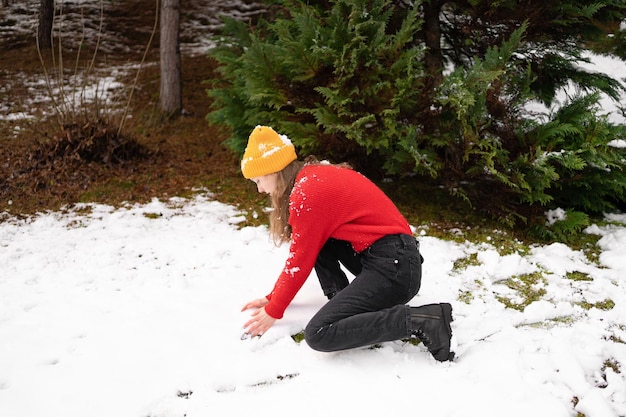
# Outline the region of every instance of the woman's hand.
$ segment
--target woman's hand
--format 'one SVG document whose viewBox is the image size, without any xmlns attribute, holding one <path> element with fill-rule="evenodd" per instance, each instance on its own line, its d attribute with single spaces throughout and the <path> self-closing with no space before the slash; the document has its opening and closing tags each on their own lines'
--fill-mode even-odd
<svg viewBox="0 0 626 417">
<path fill-rule="evenodd" d="M 260 298 L 251 301 L 244 305 L 241 311 L 243 312 L 244 311 L 251 308 L 257 308 L 257 309 L 265 306 L 269 301 L 265 298 Z"/>
<path fill-rule="evenodd" d="M 259 298 L 261 299 L 256 299 L 249 302 L 242 308 L 242 311 L 252 308 L 256 308 L 256 311 L 253 312 L 249 321 L 245 323 L 244 327 L 246 331 L 245 335 L 250 337 L 261 336 L 267 332 L 271 326 L 275 323 L 276 319 L 268 315 L 264 307 L 269 301 L 265 298 Z"/>
</svg>

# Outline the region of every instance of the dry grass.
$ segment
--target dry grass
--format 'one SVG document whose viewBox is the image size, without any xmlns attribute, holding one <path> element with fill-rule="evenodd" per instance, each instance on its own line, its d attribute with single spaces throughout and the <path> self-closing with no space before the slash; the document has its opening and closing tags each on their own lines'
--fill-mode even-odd
<svg viewBox="0 0 626 417">
<path fill-rule="evenodd" d="M 53 210 L 64 205 L 87 201 L 93 201 L 115 205 L 124 202 L 141 202 L 156 197 L 166 197 L 187 193 L 192 189 L 213 184 L 224 178 L 239 176 L 237 158 L 222 146 L 223 134 L 204 120 L 210 106 L 202 82 L 212 75 L 213 65 L 206 57 L 197 57 L 184 61 L 185 116 L 165 121 L 159 121 L 155 100 L 158 96 L 158 75 L 155 67 L 148 68 L 141 78 L 142 88 L 133 101 L 133 120 L 124 127 L 123 136 L 143 148 L 143 152 L 129 153 L 118 161 L 107 161 L 94 158 L 76 158 L 76 152 L 58 152 L 59 140 L 67 136 L 58 124 L 47 122 L 35 123 L 14 136 L 12 123 L 3 123 L 0 127 L 0 175 L 0 211 L 7 211 L 13 214 L 30 214 L 38 211 Z"/>
<path fill-rule="evenodd" d="M 141 70 L 131 104 L 131 118 L 125 123 L 121 137 L 115 134 L 120 117 L 92 118 L 90 127 L 86 129 L 87 120 L 79 116 L 74 126 L 61 124 L 55 117 L 40 116 L 36 121 L 0 121 L 0 211 L 16 215 L 26 215 L 59 208 L 79 202 L 95 202 L 116 205 L 191 194 L 197 188 L 208 188 L 221 199 L 235 204 L 244 203 L 253 190 L 240 177 L 237 157 L 223 147 L 224 133 L 205 120 L 210 105 L 204 82 L 214 76 L 215 63 L 205 56 L 183 57 L 183 105 L 186 115 L 170 120 L 162 120 L 157 109 L 159 84 L 158 47 L 153 45 Z M 43 79 L 43 68 L 36 47 L 28 42 L 0 43 L 0 76 L 8 78 L 18 74 L 28 80 Z M 98 58 L 111 67 L 139 63 L 141 59 L 140 51 L 147 43 L 149 30 L 153 24 L 151 13 L 125 13 L 118 8 L 114 14 L 126 16 L 125 25 L 132 33 L 117 32 L 124 40 L 136 39 L 128 53 L 120 53 Z M 15 111 L 27 105 L 31 93 L 27 85 L 18 83 L 2 93 L 8 95 Z M 67 66 L 73 66 L 75 53 L 67 48 Z M 120 7 L 137 8 L 136 2 L 120 2 Z M 55 64 L 46 56 L 48 72 Z M 135 76 L 127 76 L 128 92 Z M 86 65 L 90 56 L 85 54 L 80 66 Z M 136 36 L 138 26 L 145 28 L 140 36 Z M 106 149 L 112 142 L 119 150 Z M 126 102 L 127 94 L 120 101 Z M 101 141 L 99 147 L 94 139 Z"/>
</svg>

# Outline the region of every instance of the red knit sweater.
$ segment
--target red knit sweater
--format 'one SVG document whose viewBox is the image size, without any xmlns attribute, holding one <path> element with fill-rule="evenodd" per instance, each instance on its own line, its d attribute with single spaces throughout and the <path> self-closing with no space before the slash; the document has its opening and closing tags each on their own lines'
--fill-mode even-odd
<svg viewBox="0 0 626 417">
<path fill-rule="evenodd" d="M 293 227 L 289 254 L 284 267 L 272 291 L 267 297 L 269 302 L 265 307 L 267 313 L 277 319 L 282 318 L 285 310 L 311 273 L 321 248 L 329 238 L 334 238 L 349 241 L 357 253 L 366 249 L 377 240 L 389 234 L 411 234 L 409 224 L 389 198 L 372 182 L 356 171 L 331 165 L 307 165 L 298 174 L 290 198 L 290 213 L 289 224 Z"/>
</svg>

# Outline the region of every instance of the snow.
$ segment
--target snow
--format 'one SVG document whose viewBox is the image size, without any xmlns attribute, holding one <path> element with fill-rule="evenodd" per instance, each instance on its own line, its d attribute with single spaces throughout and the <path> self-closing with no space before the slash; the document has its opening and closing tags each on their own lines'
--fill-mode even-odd
<svg viewBox="0 0 626 417">
<path fill-rule="evenodd" d="M 424 414 L 431 416 L 489 416 L 604 417 L 626 416 L 626 214 L 606 214 L 606 223 L 591 225 L 585 232 L 599 236 L 597 258 L 559 243 L 532 247 L 529 251 L 501 255 L 494 240 L 460 243 L 429 236 L 427 227 L 417 231 L 425 259 L 423 285 L 411 305 L 451 301 L 455 318 L 453 328 L 457 357 L 453 363 L 437 363 L 422 346 L 398 342 L 335 353 L 318 353 L 292 339 L 326 300 L 312 274 L 281 320 L 260 339 L 240 340 L 250 312 L 239 312 L 243 303 L 269 293 L 287 258 L 287 247 L 273 247 L 266 227 L 245 227 L 245 213 L 219 202 L 207 192 L 190 199 L 174 199 L 118 208 L 93 204 L 23 219 L 0 215 L 0 417 L 192 417 L 213 415 L 236 416 L 337 415 L 364 416 Z M 520 303 L 520 295 L 506 285 L 507 280 L 535 273 L 542 278 L 532 286 L 543 295 L 520 311 L 504 306 L 503 297 Z M 623 63 L 594 58 L 594 67 L 623 80 Z M 184 23 L 186 31 L 199 22 L 217 25 L 215 10 L 208 7 Z M 196 36 L 185 46 L 187 53 L 205 53 L 210 37 Z M 118 88 L 117 79 L 127 71 L 116 67 L 116 74 L 95 86 L 103 93 Z M 30 108 L 46 107 L 36 91 L 42 82 L 16 78 L 34 92 Z M 0 105 L 3 119 L 31 117 L 10 106 Z M 612 102 L 602 102 L 605 110 L 622 121 Z M 239 6 L 233 2 L 235 13 L 255 13 Z M 27 29 L 32 30 L 35 15 L 29 14 Z M 460 267 L 455 261 L 476 258 Z M 572 279 L 572 273 L 582 274 L 583 279 Z"/>
<path fill-rule="evenodd" d="M 626 215 L 611 214 L 606 224 L 590 226 L 587 232 L 600 236 L 597 262 L 561 243 L 533 247 L 525 253 L 502 254 L 489 242 L 455 243 L 420 233 L 421 250 L 425 258 L 423 286 L 411 305 L 450 301 L 454 309 L 453 331 L 457 357 L 453 363 L 437 363 L 424 348 L 400 341 L 335 353 L 318 353 L 291 338 L 326 301 L 313 273 L 282 318 L 260 339 L 240 340 L 250 311 L 240 313 L 241 305 L 270 291 L 287 257 L 287 246 L 273 247 L 266 227 L 245 227 L 245 213 L 217 201 L 207 191 L 190 200 L 180 198 L 118 208 L 93 204 L 23 219 L 5 216 L 0 228 L 0 415 L 10 417 L 62 416 L 67 417 L 170 417 L 219 415 L 341 415 L 397 415 L 411 411 L 437 416 L 572 416 L 579 412 L 588 417 L 626 416 L 626 279 Z M 545 294 L 522 311 L 506 308 L 497 297 L 514 296 L 503 280 L 540 271 Z M 454 268 L 455 260 L 477 256 L 466 267 Z M 584 281 L 566 278 L 571 271 L 586 274 Z M 601 307 L 606 300 L 614 302 L 612 308 Z"/>
<path fill-rule="evenodd" d="M 602 73 L 620 81 L 623 87 L 626 87 L 626 73 L 624 69 L 624 61 L 614 57 L 601 55 L 588 52 L 582 56 L 590 61 L 588 62 L 581 61 L 579 64 L 582 68 L 592 73 Z M 622 92 L 622 98 L 621 103 L 617 103 L 603 93 L 598 104 L 602 110 L 601 114 L 605 114 L 610 122 L 617 124 L 626 124 L 626 115 L 619 108 L 626 98 L 626 94 Z"/>
<path fill-rule="evenodd" d="M 561 208 L 558 208 L 553 210 L 549 210 L 545 213 L 547 218 L 546 225 L 552 225 L 557 222 L 565 220 L 567 217 L 566 211 Z"/>
</svg>

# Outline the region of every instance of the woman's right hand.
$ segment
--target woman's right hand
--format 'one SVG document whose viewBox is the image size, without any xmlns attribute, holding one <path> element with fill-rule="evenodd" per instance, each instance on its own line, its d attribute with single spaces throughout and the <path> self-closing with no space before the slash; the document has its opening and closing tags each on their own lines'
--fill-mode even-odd
<svg viewBox="0 0 626 417">
<path fill-rule="evenodd" d="M 265 298 L 260 298 L 251 301 L 244 305 L 241 311 L 244 311 L 250 309 L 256 309 L 252 314 L 250 320 L 244 325 L 245 331 L 240 339 L 244 340 L 253 337 L 259 337 L 273 325 L 276 320 L 265 313 L 264 306 L 270 302 Z"/>
</svg>

